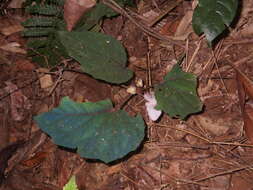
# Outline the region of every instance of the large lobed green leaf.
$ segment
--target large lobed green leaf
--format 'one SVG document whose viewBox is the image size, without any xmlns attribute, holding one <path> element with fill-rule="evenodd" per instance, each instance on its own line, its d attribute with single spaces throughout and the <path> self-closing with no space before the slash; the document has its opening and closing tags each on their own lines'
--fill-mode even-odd
<svg viewBox="0 0 253 190">
<path fill-rule="evenodd" d="M 138 147 L 144 137 L 145 124 L 141 116 L 131 117 L 124 111 L 120 110 L 116 112 L 109 112 L 112 108 L 112 104 L 110 100 L 105 100 L 94 103 L 90 102 L 82 103 L 77 103 L 71 100 L 67 97 L 63 98 L 59 107 L 52 110 L 52 111 L 41 114 L 35 117 L 35 120 L 43 131 L 50 135 L 55 143 L 62 146 L 74 149 L 77 148 L 77 152 L 83 157 L 93 159 L 98 159 L 107 163 L 121 158 Z"/>
<path fill-rule="evenodd" d="M 126 64 L 127 58 L 125 50 L 121 44 L 117 40 L 110 36 L 100 33 L 86 31 L 78 32 L 64 32 L 62 31 L 58 33 L 61 42 L 66 49 L 69 55 L 80 63 L 84 71 L 94 77 L 94 78 L 103 80 L 112 83 L 116 83 L 118 84 L 126 82 L 133 77 L 133 72 L 126 68 Z"/>
<path fill-rule="evenodd" d="M 186 118 L 190 114 L 198 112 L 202 110 L 202 104 L 199 99 L 196 92 L 197 81 L 195 76 L 189 73 L 183 72 L 177 63 L 173 68 L 165 77 L 163 83 L 155 87 L 155 95 L 157 102 L 156 109 L 161 110 L 167 113 L 172 117 L 178 117 L 182 119 Z"/>
<path fill-rule="evenodd" d="M 195 32 L 195 33 L 199 35 L 203 33 L 205 34 L 208 41 L 210 43 L 219 35 L 226 29 L 226 26 L 229 26 L 235 17 L 238 5 L 238 0 L 199 0 L 198 4 L 195 10 L 194 9 L 193 20 L 193 28 Z"/>
</svg>

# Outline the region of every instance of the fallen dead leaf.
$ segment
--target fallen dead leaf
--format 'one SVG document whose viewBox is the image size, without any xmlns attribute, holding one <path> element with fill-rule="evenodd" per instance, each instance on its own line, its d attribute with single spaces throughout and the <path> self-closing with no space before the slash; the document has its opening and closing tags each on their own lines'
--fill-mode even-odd
<svg viewBox="0 0 253 190">
<path fill-rule="evenodd" d="M 176 31 L 180 21 L 178 20 L 168 20 L 165 24 L 160 30 L 160 32 L 162 35 L 173 36 L 174 36 L 174 35 Z"/>
<path fill-rule="evenodd" d="M 8 161 L 11 157 L 13 155 L 23 142 L 19 141 L 21 142 L 17 142 L 6 147 L 1 150 L 0 153 L 1 157 L 0 158 L 0 187 L 4 178 L 5 170 L 6 169 L 8 165 Z"/>
<path fill-rule="evenodd" d="M 251 37 L 253 33 L 253 24 L 251 23 L 250 25 L 246 25 L 243 29 L 238 32 L 238 36 L 239 35 L 242 37 Z"/>
<path fill-rule="evenodd" d="M 21 163 L 24 167 L 25 166 L 29 168 L 32 168 L 37 166 L 43 162 L 45 160 L 49 153 L 47 152 L 39 152 L 37 153 L 31 158 L 27 160 L 22 161 Z"/>
<path fill-rule="evenodd" d="M 150 11 L 143 13 L 143 15 L 142 15 L 146 22 L 148 23 L 152 23 L 152 22 L 155 18 L 159 16 L 159 13 L 155 12 L 154 10 L 150 10 Z"/>
<path fill-rule="evenodd" d="M 20 121 L 24 119 L 24 110 L 27 110 L 31 108 L 31 106 L 30 102 L 26 96 L 21 92 L 16 85 L 11 82 L 7 81 L 5 82 L 6 86 L 5 89 L 9 94 L 10 92 L 11 102 L 11 113 L 12 119 L 16 121 Z"/>
<path fill-rule="evenodd" d="M 246 94 L 253 100 L 253 81 L 248 78 L 244 73 L 235 67 L 233 67 L 236 71 L 237 75 L 237 79 L 239 79 L 236 81 L 240 81 L 242 84 L 244 88 Z"/>
<path fill-rule="evenodd" d="M 18 24 L 10 26 L 0 29 L 0 31 L 3 35 L 8 36 L 10 35 L 18 32 L 23 31 L 24 28 L 23 27 L 21 24 Z"/>
<path fill-rule="evenodd" d="M 49 72 L 49 70 L 45 68 L 40 68 L 36 70 L 38 74 L 41 88 L 44 89 L 46 89 L 52 86 L 53 85 L 53 81 L 51 76 L 50 74 L 46 74 L 44 73 Z"/>
<path fill-rule="evenodd" d="M 35 69 L 35 67 L 29 60 L 25 59 L 21 59 L 17 61 L 14 69 L 16 69 L 18 71 L 31 71 Z"/>
<path fill-rule="evenodd" d="M 12 42 L 5 45 L 1 46 L 0 45 L 0 49 L 14 53 L 26 54 L 27 53 L 26 50 L 25 50 L 21 48 L 20 49 L 20 44 L 16 42 Z"/>
<path fill-rule="evenodd" d="M 201 126 L 211 133 L 212 134 L 216 136 L 220 136 L 226 134 L 226 133 L 229 129 L 231 126 L 228 124 L 230 123 L 224 120 L 226 119 L 222 118 L 211 118 L 207 116 L 204 116 L 200 115 L 196 117 Z"/>
<path fill-rule="evenodd" d="M 192 10 L 188 11 L 187 11 L 184 16 L 181 20 L 180 23 L 179 23 L 175 33 L 174 36 L 182 36 L 188 34 L 191 29 L 190 25 L 192 20 L 193 12 Z"/>
<path fill-rule="evenodd" d="M 244 127 L 245 133 L 249 140 L 253 143 L 253 127 L 252 129 L 253 123 L 253 108 L 248 104 L 246 104 L 246 94 L 248 95 L 251 100 L 253 100 L 253 82 L 241 71 L 232 65 L 231 66 L 235 69 L 236 73 L 236 77 L 238 92 L 240 108 L 241 108 L 241 112 L 244 122 Z"/>
<path fill-rule="evenodd" d="M 247 104 L 244 109 L 243 115 L 244 125 L 244 129 L 246 134 L 248 138 L 251 142 L 252 144 L 253 142 L 253 127 L 252 129 L 253 125 L 253 110 L 252 106 L 251 106 Z"/>
<path fill-rule="evenodd" d="M 26 0 L 11 0 L 10 5 L 9 3 L 8 8 L 17 9 L 23 8 L 22 5 Z"/>
</svg>

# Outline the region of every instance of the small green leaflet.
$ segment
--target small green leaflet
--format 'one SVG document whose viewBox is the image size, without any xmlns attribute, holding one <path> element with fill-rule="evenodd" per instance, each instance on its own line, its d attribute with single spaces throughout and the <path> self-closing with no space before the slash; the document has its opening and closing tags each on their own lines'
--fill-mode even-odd
<svg viewBox="0 0 253 190">
<path fill-rule="evenodd" d="M 105 17 L 107 18 L 111 18 L 116 16 L 120 14 L 101 2 L 101 1 L 97 3 L 95 7 L 92 8 L 92 9 L 85 13 L 82 20 L 78 25 L 75 30 L 77 31 L 88 30 L 90 31 L 92 28 L 93 27 L 99 23 L 99 21 Z M 134 6 L 134 1 L 132 0 L 116 0 L 115 2 L 119 4 L 121 7 L 125 7 L 126 5 L 133 6 Z"/>
<path fill-rule="evenodd" d="M 58 145 L 74 149 L 78 148 L 77 151 L 82 157 L 93 159 L 98 159 L 108 163 L 123 157 L 138 147 L 144 138 L 145 125 L 141 116 L 131 117 L 124 111 L 122 110 L 111 112 L 113 107 L 110 100 L 105 100 L 93 103 L 94 102 L 77 103 L 71 100 L 67 97 L 64 97 L 58 107 L 48 112 L 40 114 L 34 118 L 42 130 L 51 136 L 54 142 Z"/>
<path fill-rule="evenodd" d="M 89 30 L 93 27 L 104 17 L 112 17 L 117 15 L 118 13 L 115 12 L 110 8 L 104 4 L 102 3 L 97 3 L 96 6 L 86 13 L 85 14 L 83 17 L 84 23 L 80 23 L 81 26 L 77 27 L 77 31 L 88 30 Z"/>
<path fill-rule="evenodd" d="M 62 31 L 57 33 L 61 42 L 70 56 L 76 60 L 81 64 L 83 71 L 89 74 L 95 78 L 103 80 L 112 83 L 120 84 L 126 82 L 132 78 L 133 74 L 130 70 L 126 68 L 127 56 L 124 47 L 117 40 L 110 36 L 100 33 L 86 31 L 78 32 L 66 32 Z"/>
<path fill-rule="evenodd" d="M 156 110 L 162 110 L 168 114 L 172 117 L 178 117 L 184 119 L 190 114 L 202 111 L 202 104 L 198 97 L 196 92 L 197 82 L 196 77 L 192 74 L 183 72 L 180 67 L 177 63 L 172 69 L 165 77 L 163 83 L 155 87 L 155 95 L 157 102 Z"/>
<path fill-rule="evenodd" d="M 194 11 L 192 23 L 193 23 L 193 28 L 196 34 L 200 35 L 200 34 L 204 33 L 210 45 L 212 41 L 219 35 L 230 25 L 234 18 L 236 14 L 238 6 L 238 0 L 199 0 L 198 4 L 195 10 Z"/>
<path fill-rule="evenodd" d="M 76 183 L 75 176 L 72 176 L 68 183 L 63 187 L 63 190 L 78 190 L 77 184 Z"/>
</svg>

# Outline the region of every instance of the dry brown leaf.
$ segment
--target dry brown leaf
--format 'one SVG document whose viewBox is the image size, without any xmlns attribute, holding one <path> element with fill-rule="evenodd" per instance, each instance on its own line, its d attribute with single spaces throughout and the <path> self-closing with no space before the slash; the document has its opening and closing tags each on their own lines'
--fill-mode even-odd
<svg viewBox="0 0 253 190">
<path fill-rule="evenodd" d="M 242 84 L 244 88 L 246 94 L 253 100 L 253 81 L 252 81 L 242 72 L 238 69 L 234 67 L 235 71 L 236 69 L 237 74 L 237 78 Z"/>
<path fill-rule="evenodd" d="M 194 11 L 190 10 L 186 12 L 184 16 L 181 20 L 178 26 L 174 35 L 175 36 L 182 36 L 189 33 L 190 29 L 191 31 L 190 25 L 192 21 L 193 12 Z"/>
<path fill-rule="evenodd" d="M 20 49 L 20 44 L 16 42 L 12 42 L 5 45 L 1 46 L 0 45 L 0 49 L 14 53 L 26 54 L 27 53 L 26 50 L 25 50 L 21 48 Z"/>
<path fill-rule="evenodd" d="M 9 3 L 8 8 L 17 9 L 19 9 L 24 8 L 22 6 L 25 1 L 26 0 L 11 0 L 10 5 Z"/>
<path fill-rule="evenodd" d="M 49 70 L 45 68 L 40 68 L 36 70 L 38 73 L 40 84 L 40 85 L 42 89 L 46 89 L 52 86 L 53 86 L 54 83 L 53 82 L 52 76 L 49 74 L 44 74 L 50 71 Z"/>
<path fill-rule="evenodd" d="M 21 163 L 24 167 L 25 166 L 29 168 L 32 168 L 37 166 L 43 162 L 45 160 L 49 153 L 47 152 L 39 152 L 37 153 L 31 158 L 27 160 L 22 161 Z"/>
<path fill-rule="evenodd" d="M 0 31 L 3 35 L 8 36 L 14 33 L 20 32 L 24 30 L 24 28 L 21 24 L 17 24 L 15 25 L 14 25 L 2 28 L 1 30 L 0 28 Z"/>
<path fill-rule="evenodd" d="M 5 88 L 5 89 L 9 94 L 10 92 L 11 102 L 11 113 L 12 119 L 16 121 L 20 121 L 24 119 L 24 110 L 27 110 L 31 108 L 31 105 L 27 97 L 23 95 L 22 91 L 17 89 L 19 88 L 14 84 L 8 81 L 4 83 L 7 85 Z"/>
<path fill-rule="evenodd" d="M 75 25 L 85 12 L 86 12 L 91 8 L 96 5 L 96 1 L 94 0 L 66 0 L 64 7 L 64 18 L 67 24 L 67 30 L 70 31 L 74 28 Z"/>
<path fill-rule="evenodd" d="M 245 37 L 251 37 L 253 34 L 253 24 L 251 24 L 246 26 L 243 28 L 243 29 L 238 32 L 240 36 Z"/>
<path fill-rule="evenodd" d="M 3 148 L 0 152 L 0 156 L 1 154 L 0 161 L 0 186 L 1 186 L 3 181 L 5 177 L 4 178 L 5 174 L 5 169 L 6 169 L 8 165 L 8 161 L 11 157 L 16 151 L 16 150 L 24 143 L 20 141 Z"/>
<path fill-rule="evenodd" d="M 168 20 L 164 26 L 160 29 L 160 33 L 164 35 L 171 36 L 173 36 L 176 31 L 177 28 L 180 21 L 178 20 Z"/>
<path fill-rule="evenodd" d="M 34 63 L 33 65 L 29 60 L 22 59 L 20 59 L 16 61 L 14 69 L 16 69 L 18 71 L 31 71 L 35 69 Z"/>
<path fill-rule="evenodd" d="M 253 143 L 253 109 L 250 105 L 246 105 L 244 109 L 243 115 L 244 125 L 245 134 L 246 134 L 251 143 Z"/>
<path fill-rule="evenodd" d="M 246 98 L 246 96 L 244 88 L 242 82 L 241 83 L 239 77 L 240 77 L 238 73 L 236 73 L 237 88 L 238 92 L 239 106 L 240 104 L 241 113 L 245 112 L 244 111 L 245 104 Z"/>
<path fill-rule="evenodd" d="M 247 104 L 245 104 L 246 94 L 253 100 L 253 82 L 242 72 L 238 69 L 236 67 L 232 66 L 235 69 L 236 73 L 237 84 L 239 100 L 240 107 L 244 122 L 244 127 L 245 133 L 249 140 L 253 143 L 253 108 Z"/>
</svg>

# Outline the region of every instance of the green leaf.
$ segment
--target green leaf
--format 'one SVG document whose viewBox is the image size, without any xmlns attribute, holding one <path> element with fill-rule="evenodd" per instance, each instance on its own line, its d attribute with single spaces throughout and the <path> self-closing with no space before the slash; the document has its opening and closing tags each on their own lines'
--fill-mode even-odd
<svg viewBox="0 0 253 190">
<path fill-rule="evenodd" d="M 199 0 L 199 2 L 195 10 L 194 9 L 193 20 L 193 28 L 195 32 L 195 33 L 199 35 L 203 33 L 205 34 L 208 41 L 210 43 L 219 35 L 230 25 L 234 18 L 235 17 L 238 5 L 238 0 Z"/>
<path fill-rule="evenodd" d="M 51 68 L 49 67 L 54 66 L 60 62 L 62 58 L 68 58 L 68 55 L 63 46 L 59 41 L 58 39 L 54 38 L 53 34 L 47 38 L 43 39 L 35 39 L 31 40 L 27 43 L 28 51 L 28 56 L 32 58 L 32 61 L 37 63 L 41 66 Z"/>
<path fill-rule="evenodd" d="M 75 31 L 89 30 L 93 27 L 99 23 L 99 21 L 105 17 L 109 18 L 117 16 L 119 14 L 109 7 L 101 2 L 97 3 L 95 7 L 94 7 L 90 10 L 84 14 L 84 15 L 80 21 L 75 28 Z M 132 0 L 117 0 L 114 2 L 117 2 L 120 6 L 125 7 L 126 5 L 133 6 L 134 6 L 134 1 Z"/>
<path fill-rule="evenodd" d="M 104 4 L 102 3 L 98 3 L 98 4 L 84 15 L 83 19 L 81 19 L 82 23 L 77 24 L 82 26 L 78 27 L 77 25 L 77 31 L 84 30 L 82 29 L 89 30 L 94 26 L 104 17 L 110 17 L 118 15 L 119 14 L 115 12 L 110 8 Z"/>
<path fill-rule="evenodd" d="M 183 72 L 180 67 L 177 63 L 173 68 L 165 77 L 163 83 L 155 87 L 155 95 L 157 102 L 156 109 L 161 110 L 167 113 L 172 117 L 178 117 L 184 119 L 190 114 L 198 112 L 202 110 L 202 104 L 199 99 L 196 92 L 197 82 L 196 77 L 192 74 Z"/>
<path fill-rule="evenodd" d="M 131 117 L 124 111 L 120 110 L 116 112 L 110 112 L 113 107 L 110 100 L 105 100 L 94 103 L 90 102 L 82 103 L 78 103 L 74 102 L 67 97 L 62 99 L 59 107 L 49 112 L 41 114 L 35 117 L 35 119 L 41 129 L 45 132 L 50 135 L 56 144 L 73 149 L 77 148 L 77 152 L 83 157 L 93 159 L 98 159 L 107 163 L 123 157 L 138 147 L 144 137 L 145 124 L 141 116 Z"/>
<path fill-rule="evenodd" d="M 112 83 L 120 84 L 126 82 L 132 78 L 133 74 L 130 70 L 126 68 L 126 64 L 127 58 L 125 50 L 121 44 L 117 40 L 110 36 L 100 33 L 86 31 L 78 32 L 64 32 L 62 31 L 58 33 L 61 42 L 67 51 L 70 57 L 74 58 L 76 60 L 81 64 L 83 71 L 93 76 L 94 78 L 103 80 Z"/>
<path fill-rule="evenodd" d="M 63 187 L 63 190 L 78 190 L 77 184 L 76 183 L 75 176 L 72 176 L 68 183 Z"/>
</svg>

